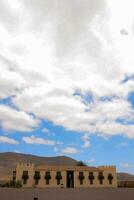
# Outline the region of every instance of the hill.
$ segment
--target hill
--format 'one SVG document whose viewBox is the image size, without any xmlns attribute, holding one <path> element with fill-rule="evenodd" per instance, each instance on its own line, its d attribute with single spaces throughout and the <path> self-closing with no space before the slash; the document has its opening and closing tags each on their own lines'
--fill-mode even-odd
<svg viewBox="0 0 134 200">
<path fill-rule="evenodd" d="M 26 154 L 14 153 L 6 152 L 8 153 L 0 153 L 0 180 L 8 180 L 9 176 L 13 175 L 12 174 L 12 171 L 15 170 L 16 166 L 19 162 L 26 163 L 33 163 L 36 165 L 65 165 L 63 166 L 72 165 L 77 165 L 78 161 L 66 156 L 48 157 L 41 157 L 33 155 Z M 134 182 L 134 175 L 129 174 L 125 173 L 117 173 L 117 177 L 118 181 L 123 180 L 128 180 L 126 181 L 133 180 Z"/>
<path fill-rule="evenodd" d="M 70 165 L 76 165 L 77 163 L 77 161 L 71 158 L 66 156 L 48 157 L 41 157 L 32 155 L 16 153 L 12 153 L 8 152 L 9 153 L 0 153 L 0 179 L 8 179 L 8 176 L 12 175 L 12 171 L 15 170 L 17 163 L 21 162 L 24 163 L 34 163 L 36 165 L 65 165 L 63 166 Z"/>
<path fill-rule="evenodd" d="M 129 173 L 125 173 L 121 172 L 123 173 L 117 173 L 117 177 L 118 181 L 134 181 L 134 175 L 128 174 Z"/>
</svg>

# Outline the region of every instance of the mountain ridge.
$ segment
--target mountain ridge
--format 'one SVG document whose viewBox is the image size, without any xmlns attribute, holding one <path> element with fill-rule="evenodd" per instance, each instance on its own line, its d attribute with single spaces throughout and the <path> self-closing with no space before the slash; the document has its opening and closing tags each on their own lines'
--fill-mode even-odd
<svg viewBox="0 0 134 200">
<path fill-rule="evenodd" d="M 19 153 L 9 152 L 3 152 L 5 153 L 0 153 L 0 180 L 5 180 L 12 176 L 12 171 L 15 170 L 16 166 L 19 162 L 26 163 L 33 163 L 36 165 L 61 165 L 66 166 L 71 165 L 76 166 L 78 162 L 78 161 L 74 159 L 67 156 L 63 156 L 45 157 L 36 155 Z M 134 175 L 122 172 L 118 172 L 120 173 L 117 173 L 117 177 L 118 181 L 134 181 Z"/>
<path fill-rule="evenodd" d="M 19 163 L 34 163 L 36 165 L 61 165 L 65 166 L 70 165 L 76 165 L 77 163 L 77 161 L 75 159 L 65 156 L 46 157 L 45 157 L 29 154 L 25 154 L 9 152 L 3 152 L 5 153 L 0 153 L 0 181 L 1 179 L 3 180 L 8 177 L 12 175 L 12 171 L 16 169 L 16 165 Z"/>
<path fill-rule="evenodd" d="M 118 172 L 117 175 L 117 180 L 120 181 L 134 181 L 134 175 L 132 174 L 122 172 Z"/>
</svg>

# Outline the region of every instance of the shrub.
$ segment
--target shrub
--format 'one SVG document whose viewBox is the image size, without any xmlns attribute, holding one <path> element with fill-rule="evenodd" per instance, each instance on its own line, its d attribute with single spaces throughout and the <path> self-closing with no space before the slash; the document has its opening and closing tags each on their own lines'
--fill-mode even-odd
<svg viewBox="0 0 134 200">
<path fill-rule="evenodd" d="M 15 184 L 16 189 L 17 188 L 21 188 L 22 186 L 21 181 L 17 181 Z"/>
<path fill-rule="evenodd" d="M 12 180 L 9 182 L 9 187 L 14 188 L 15 186 L 15 182 L 16 181 Z"/>
</svg>

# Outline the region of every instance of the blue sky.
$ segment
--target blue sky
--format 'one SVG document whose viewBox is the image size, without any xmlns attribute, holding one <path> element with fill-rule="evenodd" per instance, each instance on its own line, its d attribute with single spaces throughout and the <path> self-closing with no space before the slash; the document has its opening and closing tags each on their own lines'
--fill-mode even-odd
<svg viewBox="0 0 134 200">
<path fill-rule="evenodd" d="M 15 146 L 10 144 L 1 144 L 1 149 L 0 147 L 1 152 L 18 152 L 37 155 L 42 156 L 51 156 L 66 155 L 78 160 L 82 160 L 88 164 L 97 166 L 98 165 L 108 164 L 109 165 L 115 165 L 116 163 L 118 171 L 124 171 L 133 173 L 133 160 L 134 150 L 133 148 L 134 144 L 134 140 L 131 140 L 121 136 L 113 136 L 115 137 L 105 139 L 101 137 L 91 136 L 90 141 L 91 145 L 90 148 L 84 149 L 82 148 L 83 144 L 81 140 L 81 135 L 82 133 L 77 134 L 79 133 L 69 131 L 65 131 L 64 128 L 60 127 L 54 126 L 50 123 L 46 122 L 47 123 L 43 123 L 42 127 L 45 125 L 49 131 L 49 134 L 41 131 L 42 129 L 40 128 L 37 130 L 29 134 L 30 133 L 25 133 L 26 136 L 35 135 L 36 137 L 40 137 L 46 139 L 58 140 L 59 141 L 63 143 L 56 145 L 57 149 L 54 148 L 50 146 L 34 144 L 36 145 L 32 145 L 26 144 L 23 142 L 21 142 L 22 138 L 22 135 L 21 135 L 16 132 L 17 133 L 12 133 L 12 138 L 13 138 L 18 141 L 20 141 L 20 144 Z M 63 149 L 68 146 L 77 148 L 79 151 L 79 153 L 73 154 L 69 153 L 66 154 L 59 152 L 62 148 Z M 2 135 L 7 135 L 5 131 L 1 131 Z M 8 132 L 8 136 L 10 137 L 10 135 Z"/>
<path fill-rule="evenodd" d="M 84 133 L 82 132 L 79 133 L 74 131 L 69 131 L 65 130 L 62 126 L 57 126 L 50 122 L 46 121 L 42 121 L 39 127 L 29 133 L 29 132 L 22 133 L 14 132 L 16 131 L 11 132 L 1 129 L 1 135 L 11 137 L 20 142 L 21 143 L 16 145 L 12 144 L 1 143 L 0 152 L 17 152 L 42 156 L 53 156 L 66 155 L 78 160 L 82 160 L 89 165 L 104 165 L 102 164 L 114 165 L 116 164 L 118 171 L 125 171 L 130 173 L 134 173 L 133 170 L 133 162 L 134 150 L 133 148 L 134 144 L 134 140 L 121 136 L 115 136 L 108 138 L 92 135 L 90 138 L 90 143 L 89 148 L 83 148 L 84 143 L 81 138 Z M 33 135 L 38 138 L 43 138 L 49 140 L 53 140 L 61 143 L 55 145 L 54 147 L 41 144 L 27 144 L 21 139 L 26 136 L 31 137 L 29 136 Z M 78 149 L 78 152 L 74 153 L 62 153 L 62 149 L 68 148 L 66 147 L 72 147 Z M 133 93 L 129 95 L 129 100 L 134 107 Z M 9 98 L 8 100 L 1 101 L 1 104 L 7 105 L 5 104 L 11 105 Z"/>
<path fill-rule="evenodd" d="M 68 0 L 64 0 L 59 3 L 59 0 L 30 0 L 26 1 L 22 0 L 6 1 L 2 0 L 0 3 L 0 31 L 1 35 L 0 40 L 0 152 L 16 152 L 46 156 L 52 156 L 65 155 L 85 162 L 89 165 L 116 165 L 118 171 L 122 171 L 134 173 L 134 65 L 133 53 L 134 51 L 134 24 L 133 1 L 129 0 L 100 0 L 80 0 L 76 1 Z"/>
</svg>

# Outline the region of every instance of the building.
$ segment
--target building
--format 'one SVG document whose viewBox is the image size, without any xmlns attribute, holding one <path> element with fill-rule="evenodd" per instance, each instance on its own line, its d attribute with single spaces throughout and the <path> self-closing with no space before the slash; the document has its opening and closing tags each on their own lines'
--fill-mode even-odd
<svg viewBox="0 0 134 200">
<path fill-rule="evenodd" d="M 134 188 L 134 181 L 132 180 L 121 180 L 123 181 L 118 181 L 118 187 L 127 188 L 125 187 L 130 188 Z"/>
<path fill-rule="evenodd" d="M 13 180 L 20 181 L 21 181 L 23 187 L 35 187 L 44 188 L 59 187 L 70 188 L 101 187 L 117 187 L 116 167 L 114 166 L 103 166 L 99 167 L 77 166 L 44 166 L 46 165 L 40 166 L 36 166 L 33 164 L 18 164 L 16 168 L 16 171 L 13 172 Z"/>
</svg>

